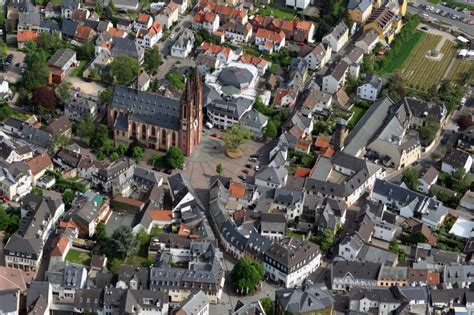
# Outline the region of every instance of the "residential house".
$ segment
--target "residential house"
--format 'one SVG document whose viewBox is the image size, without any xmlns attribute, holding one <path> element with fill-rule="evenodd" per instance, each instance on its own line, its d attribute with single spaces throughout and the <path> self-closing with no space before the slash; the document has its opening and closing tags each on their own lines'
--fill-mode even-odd
<svg viewBox="0 0 474 315">
<path fill-rule="evenodd" d="M 265 314 L 265 311 L 263 307 L 261 302 L 257 300 L 257 301 L 252 302 L 245 304 L 239 300 L 238 300 L 233 310 L 232 315 L 236 315 L 257 314 Z"/>
<path fill-rule="evenodd" d="M 274 243 L 264 254 L 264 266 L 265 272 L 271 280 L 283 285 L 287 288 L 291 288 L 302 284 L 306 278 L 320 266 L 321 258 L 321 254 L 318 246 L 311 242 L 297 238 L 288 237 Z"/>
<path fill-rule="evenodd" d="M 160 12 L 155 18 L 155 22 L 157 21 L 164 27 L 166 27 L 166 29 L 170 29 L 173 24 L 178 21 L 179 15 L 179 8 L 177 4 L 173 2 L 169 2 Z"/>
<path fill-rule="evenodd" d="M 254 139 L 260 139 L 264 138 L 264 131 L 268 124 L 269 118 L 254 109 L 252 109 L 244 114 L 244 115 L 240 121 L 245 128 L 249 129 L 252 133 Z"/>
<path fill-rule="evenodd" d="M 462 150 L 457 148 L 453 148 L 452 150 L 446 153 L 442 161 L 441 171 L 448 174 L 452 175 L 460 169 L 464 170 L 466 174 L 470 172 L 473 162 L 472 155 Z"/>
<path fill-rule="evenodd" d="M 198 52 L 201 54 L 208 56 L 215 57 L 219 60 L 220 63 L 226 65 L 233 61 L 237 59 L 237 57 L 234 51 L 230 48 L 218 45 L 211 44 L 207 42 L 203 42 L 198 48 Z"/>
<path fill-rule="evenodd" d="M 17 43 L 18 49 L 22 49 L 26 47 L 26 43 L 30 41 L 35 41 L 38 39 L 39 35 L 37 32 L 33 31 L 20 31 L 18 32 L 17 33 Z"/>
<path fill-rule="evenodd" d="M 403 266 L 382 266 L 379 273 L 378 280 L 378 287 L 393 287 L 395 286 L 400 287 L 408 285 L 408 268 Z"/>
<path fill-rule="evenodd" d="M 141 65 L 144 60 L 144 51 L 146 50 L 135 41 L 129 38 L 113 37 L 112 42 L 112 47 L 110 50 L 110 54 L 112 58 L 114 58 L 123 55 L 127 55 L 138 60 Z"/>
<path fill-rule="evenodd" d="M 369 30 L 374 30 L 379 36 L 380 40 L 390 43 L 394 38 L 395 34 L 401 29 L 401 17 L 393 12 L 387 7 L 382 7 L 373 9 L 370 16 L 367 20 L 363 28 L 363 31 L 366 32 Z"/>
<path fill-rule="evenodd" d="M 356 287 L 376 287 L 378 284 L 378 277 L 382 264 L 378 263 L 366 262 L 344 261 L 333 261 L 330 267 L 331 283 L 331 289 L 339 291 L 348 291 Z"/>
<path fill-rule="evenodd" d="M 63 19 L 67 19 L 71 18 L 74 11 L 74 10 L 79 9 L 81 5 L 80 2 L 81 1 L 73 0 L 66 0 L 61 2 L 61 16 Z"/>
<path fill-rule="evenodd" d="M 79 231 L 79 235 L 87 237 L 92 237 L 98 224 L 102 221 L 106 223 L 111 214 L 109 207 L 109 202 L 108 198 L 92 191 L 88 191 L 83 195 L 75 199 L 71 208 L 67 213 L 64 219 L 64 224 L 73 222 Z"/>
<path fill-rule="evenodd" d="M 289 78 L 287 82 L 287 86 L 292 89 L 299 91 L 303 89 L 306 79 L 308 71 L 308 62 L 303 58 L 293 58 L 290 63 L 290 69 Z"/>
<path fill-rule="evenodd" d="M 171 48 L 171 54 L 173 57 L 182 58 L 187 58 L 193 49 L 195 40 L 193 32 L 189 30 L 185 30 L 180 35 L 174 43 L 172 47 Z"/>
<path fill-rule="evenodd" d="M 251 111 L 253 101 L 247 98 L 240 97 L 230 101 L 218 99 L 207 105 L 207 113 L 209 120 L 213 126 L 219 128 L 226 129 L 230 127 L 235 124 L 239 123 L 243 118 L 246 113 Z"/>
<path fill-rule="evenodd" d="M 307 8 L 310 3 L 310 0 L 286 0 L 285 4 L 287 8 L 290 8 L 296 10 L 303 10 Z"/>
<path fill-rule="evenodd" d="M 272 167 L 265 167 L 255 174 L 255 185 L 260 186 L 271 188 L 280 188 L 284 186 L 288 177 L 288 173 L 285 167 L 281 166 L 280 167 L 276 167 L 270 166 Z"/>
<path fill-rule="evenodd" d="M 74 38 L 77 29 L 80 24 L 76 21 L 74 21 L 70 19 L 63 19 L 62 22 L 61 26 L 61 30 L 62 38 L 67 40 L 71 40 Z"/>
<path fill-rule="evenodd" d="M 133 11 L 138 11 L 139 7 L 139 0 L 111 0 L 113 3 L 115 8 L 120 11 L 124 12 Z"/>
<path fill-rule="evenodd" d="M 438 177 L 439 173 L 435 168 L 431 166 L 431 167 L 423 171 L 421 175 L 419 180 L 418 191 L 425 194 L 428 194 L 432 185 L 436 184 Z"/>
<path fill-rule="evenodd" d="M 204 77 L 208 74 L 214 72 L 216 68 L 217 69 L 218 69 L 220 65 L 220 60 L 213 56 L 202 55 L 204 54 L 199 54 L 196 58 L 196 66 L 198 69 L 200 75 Z"/>
<path fill-rule="evenodd" d="M 80 9 L 75 9 L 70 17 L 71 19 L 79 22 L 83 22 L 87 20 L 92 21 L 94 18 L 89 10 L 84 8 L 78 8 Z"/>
<path fill-rule="evenodd" d="M 174 310 L 174 315 L 209 315 L 209 300 L 202 290 L 195 293 L 189 295 L 187 299 L 181 302 L 177 309 Z"/>
<path fill-rule="evenodd" d="M 364 81 L 357 89 L 357 97 L 360 99 L 371 101 L 375 101 L 377 98 L 383 87 L 384 83 L 382 78 L 376 75 L 371 75 L 366 77 Z"/>
<path fill-rule="evenodd" d="M 144 71 L 138 75 L 136 79 L 131 85 L 131 87 L 133 87 L 140 91 L 146 91 L 149 89 L 151 81 L 151 77 Z"/>
<path fill-rule="evenodd" d="M 473 282 L 474 278 L 474 266 L 470 265 L 444 265 L 443 279 L 443 283 L 447 286 L 447 289 L 456 288 L 469 288 Z"/>
<path fill-rule="evenodd" d="M 192 26 L 195 30 L 203 29 L 210 33 L 216 32 L 219 26 L 219 17 L 216 13 L 200 11 L 194 16 Z"/>
<path fill-rule="evenodd" d="M 472 155 L 474 152 L 474 126 L 470 126 L 465 130 L 463 131 L 458 139 L 458 146 L 459 148 L 471 153 Z"/>
<path fill-rule="evenodd" d="M 134 22 L 133 29 L 137 32 L 140 30 L 144 30 L 146 31 L 152 26 L 153 22 L 153 18 L 149 15 L 145 13 L 140 13 Z"/>
<path fill-rule="evenodd" d="M 436 286 L 436 285 L 440 284 L 440 274 L 439 272 L 435 272 L 427 269 L 409 268 L 408 267 L 408 272 L 409 282 L 410 286 Z"/>
<path fill-rule="evenodd" d="M 72 92 L 69 97 L 65 102 L 64 107 L 64 115 L 70 120 L 75 121 L 79 121 L 84 118 L 88 117 L 92 120 L 96 119 L 98 115 L 98 97 L 90 94 L 86 94 L 81 92 Z"/>
<path fill-rule="evenodd" d="M 68 48 L 60 48 L 48 61 L 48 65 L 51 71 L 52 75 L 52 81 L 57 84 L 59 84 L 63 81 L 65 77 L 67 72 L 73 67 L 77 65 L 76 51 Z"/>
<path fill-rule="evenodd" d="M 287 219 L 293 221 L 297 219 L 301 215 L 303 211 L 304 195 L 302 191 L 297 191 L 285 188 L 277 188 L 275 191 L 273 208 L 274 207 L 273 211 L 283 213 Z"/>
<path fill-rule="evenodd" d="M 112 193 L 114 195 L 121 194 L 126 196 L 130 193 L 135 165 L 135 163 L 130 159 L 126 157 L 120 157 L 111 164 L 105 168 L 100 169 L 97 173 L 93 174 L 92 179 L 93 186 L 104 192 L 108 193 Z"/>
<path fill-rule="evenodd" d="M 391 314 L 400 307 L 401 303 L 400 301 L 394 293 L 391 288 L 355 288 L 351 290 L 350 296 L 349 309 L 353 311 L 364 313 L 368 313 L 370 309 L 372 311 L 377 311 L 377 314 L 383 315 L 387 315 Z"/>
<path fill-rule="evenodd" d="M 248 55 L 242 55 L 239 61 L 242 63 L 250 64 L 256 67 L 258 71 L 258 75 L 262 77 L 264 76 L 269 67 L 269 62 L 266 60 L 262 58 Z"/>
<path fill-rule="evenodd" d="M 325 37 L 324 35 L 322 42 L 325 44 L 329 45 L 331 48 L 332 52 L 336 53 L 340 51 L 343 46 L 348 42 L 349 36 L 349 29 L 345 23 L 346 22 L 342 21 L 335 26 Z"/>
<path fill-rule="evenodd" d="M 332 51 L 332 47 L 326 44 L 320 43 L 313 47 L 312 46 L 310 51 L 303 56 L 303 57 L 308 63 L 309 69 L 315 71 L 320 69 L 323 68 L 330 59 Z"/>
<path fill-rule="evenodd" d="M 96 35 L 96 32 L 90 27 L 89 26 L 81 24 L 77 26 L 75 34 L 73 39 L 77 42 L 81 44 L 83 44 L 94 39 Z"/>
<path fill-rule="evenodd" d="M 361 207 L 360 215 L 366 214 L 371 220 L 373 224 L 373 237 L 384 240 L 390 242 L 394 238 L 396 230 L 396 223 L 397 215 L 394 213 L 387 210 L 387 206 L 385 204 L 381 204 L 370 201 Z"/>
<path fill-rule="evenodd" d="M 30 193 L 21 200 L 22 217 L 19 223 L 18 229 L 8 240 L 4 247 L 5 263 L 7 267 L 19 268 L 28 271 L 37 271 L 40 265 L 43 255 L 44 246 L 49 236 L 64 213 L 65 208 L 60 194 L 50 191 L 45 192 L 45 196 L 40 196 Z"/>
<path fill-rule="evenodd" d="M 44 175 L 45 175 L 47 171 L 52 171 L 53 169 L 53 165 L 52 161 L 50 157 L 47 153 L 43 153 L 36 156 L 31 159 L 27 162 L 31 172 L 32 185 L 33 187 L 37 185 L 37 181 Z"/>
<path fill-rule="evenodd" d="M 64 115 L 56 119 L 51 122 L 45 129 L 48 132 L 54 136 L 58 137 L 63 136 L 69 138 L 72 136 L 72 127 L 71 123 L 68 118 Z"/>
<path fill-rule="evenodd" d="M 144 48 L 153 48 L 158 42 L 162 37 L 163 34 L 162 29 L 162 25 L 157 21 L 153 23 L 152 23 L 151 27 L 147 29 L 141 29 L 137 32 L 135 40 L 136 40 L 137 44 Z"/>
<path fill-rule="evenodd" d="M 24 161 L 31 159 L 33 156 L 33 152 L 31 148 L 27 145 L 22 145 L 13 142 L 7 139 L 0 139 L 0 152 L 0 156 L 4 161 L 8 163 Z"/>
<path fill-rule="evenodd" d="M 273 102 L 273 106 L 278 109 L 283 108 L 293 109 L 295 105 L 295 104 L 298 94 L 297 90 L 289 88 L 278 88 L 275 92 L 275 94 Z"/>
<path fill-rule="evenodd" d="M 285 34 L 283 31 L 275 32 L 265 29 L 261 28 L 256 31 L 255 37 L 255 44 L 259 50 L 270 54 L 275 51 L 276 52 L 280 51 L 281 48 L 285 46 Z"/>
<path fill-rule="evenodd" d="M 52 306 L 53 302 L 52 287 L 50 283 L 46 281 L 32 281 L 28 286 L 26 301 L 26 308 L 30 314 L 49 314 L 51 309 L 49 308 Z"/>
<path fill-rule="evenodd" d="M 285 237 L 286 233 L 287 220 L 284 214 L 278 213 L 262 213 L 260 219 L 260 234 L 263 236 L 268 238 L 273 241 L 277 241 Z"/>
<path fill-rule="evenodd" d="M 35 11 L 31 12 L 19 12 L 17 28 L 17 31 L 38 31 L 38 29 L 41 23 L 41 16 L 39 12 L 38 11 Z"/>
<path fill-rule="evenodd" d="M 377 32 L 373 30 L 367 30 L 369 31 L 363 33 L 359 40 L 355 42 L 355 46 L 363 50 L 365 54 L 373 53 L 372 52 L 376 45 L 379 41 L 379 36 Z"/>
<path fill-rule="evenodd" d="M 330 70 L 328 72 L 323 78 L 323 86 L 322 91 L 332 94 L 336 93 L 340 89 L 345 85 L 345 83 L 349 68 L 349 66 L 343 59 L 337 63 L 337 65 Z"/>
<path fill-rule="evenodd" d="M 8 163 L 1 159 L 0 160 L 0 191 L 4 196 L 10 200 L 15 201 L 19 200 L 31 191 L 32 187 L 32 178 L 31 171 L 27 163 L 23 162 L 24 161 L 18 162 Z"/>
<path fill-rule="evenodd" d="M 348 18 L 352 21 L 357 23 L 361 25 L 363 25 L 371 15 L 373 5 L 371 0 L 352 0 L 350 1 L 349 1 L 347 9 L 348 13 Z"/>
<path fill-rule="evenodd" d="M 358 200 L 364 193 L 372 191 L 376 179 L 382 177 L 382 169 L 378 166 L 368 161 L 356 158 L 340 152 L 336 152 L 332 158 L 320 157 L 312 171 L 311 175 L 306 179 L 305 188 L 308 193 L 324 197 L 328 197 L 342 201 L 349 206 Z M 341 173 L 345 180 L 343 181 L 335 180 L 335 176 Z"/>
<path fill-rule="evenodd" d="M 275 310 L 275 314 L 323 314 L 333 314 L 335 307 L 335 300 L 332 293 L 328 289 L 324 283 L 316 283 L 314 284 L 304 284 L 300 287 L 291 289 L 280 289 L 275 291 L 275 302 L 274 306 Z"/>
<path fill-rule="evenodd" d="M 18 315 L 20 310 L 20 296 L 21 298 L 20 289 L 18 288 L 10 289 L 4 289 L 0 290 L 0 305 L 2 305 L 2 313 L 6 315 Z"/>
<path fill-rule="evenodd" d="M 50 267 L 46 274 L 48 281 L 52 287 L 52 291 L 54 296 L 60 299 L 67 298 L 74 298 L 75 294 L 86 286 L 87 275 L 87 271 L 86 266 L 77 264 L 72 264 L 68 262 L 64 262 L 56 264 Z"/>
<path fill-rule="evenodd" d="M 229 41 L 233 43 L 248 43 L 252 35 L 253 31 L 251 23 L 242 24 L 236 21 L 229 21 L 222 26 L 223 30 L 225 34 L 225 38 Z"/>
</svg>

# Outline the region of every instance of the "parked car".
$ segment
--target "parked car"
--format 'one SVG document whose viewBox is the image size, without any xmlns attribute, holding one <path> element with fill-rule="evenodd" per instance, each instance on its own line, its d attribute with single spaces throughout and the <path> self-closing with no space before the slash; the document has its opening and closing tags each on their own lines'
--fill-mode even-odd
<svg viewBox="0 0 474 315">
<path fill-rule="evenodd" d="M 243 169 L 242 172 L 246 174 L 249 174 L 249 170 L 245 169 Z"/>
<path fill-rule="evenodd" d="M 249 161 L 252 162 L 256 162 L 259 160 L 257 158 L 253 157 L 249 157 Z"/>
</svg>

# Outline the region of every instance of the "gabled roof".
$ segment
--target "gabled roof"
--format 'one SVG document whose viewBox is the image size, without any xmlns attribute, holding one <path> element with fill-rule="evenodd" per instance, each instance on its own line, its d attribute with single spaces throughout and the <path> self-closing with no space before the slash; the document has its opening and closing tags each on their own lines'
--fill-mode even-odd
<svg viewBox="0 0 474 315">
<path fill-rule="evenodd" d="M 33 176 L 37 175 L 37 174 L 46 169 L 53 166 L 52 160 L 51 159 L 47 153 L 42 153 L 44 154 L 37 155 L 27 162 Z"/>
</svg>

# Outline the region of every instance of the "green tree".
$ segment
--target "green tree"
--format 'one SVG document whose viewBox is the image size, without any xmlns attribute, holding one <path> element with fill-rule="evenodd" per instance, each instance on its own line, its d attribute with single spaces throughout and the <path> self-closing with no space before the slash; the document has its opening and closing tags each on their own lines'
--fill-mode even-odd
<svg viewBox="0 0 474 315">
<path fill-rule="evenodd" d="M 4 231 L 8 234 L 12 234 L 13 233 L 17 230 L 19 222 L 19 213 L 15 212 L 8 213 L 6 208 L 4 204 L 0 202 L 0 231 Z"/>
<path fill-rule="evenodd" d="M 99 93 L 99 99 L 103 105 L 104 104 L 108 103 L 111 101 L 113 93 L 113 89 L 110 87 L 108 87 L 108 88 L 100 92 Z"/>
<path fill-rule="evenodd" d="M 77 133 L 80 138 L 84 140 L 89 145 L 90 145 L 92 137 L 94 136 L 95 129 L 95 125 L 93 121 L 91 120 L 90 116 L 87 115 L 80 120 L 77 127 Z"/>
<path fill-rule="evenodd" d="M 320 246 L 320 248 L 321 252 L 326 253 L 327 253 L 329 249 L 333 246 L 335 242 L 335 238 L 333 233 L 330 229 L 326 229 L 322 234 L 317 236 L 313 238 L 313 242 Z"/>
<path fill-rule="evenodd" d="M 67 189 L 63 194 L 63 198 L 62 198 L 65 205 L 69 207 L 72 203 L 74 199 L 75 196 L 73 191 L 69 189 Z"/>
<path fill-rule="evenodd" d="M 184 75 L 179 72 L 175 70 L 172 70 L 168 72 L 165 77 L 168 82 L 175 88 L 179 90 L 184 90 L 185 86 L 185 79 Z"/>
<path fill-rule="evenodd" d="M 251 259 L 247 258 L 243 258 L 238 261 L 234 266 L 230 274 L 230 276 L 233 288 L 237 293 L 245 295 L 253 294 L 262 280 L 264 275 L 264 270 L 262 264 Z"/>
<path fill-rule="evenodd" d="M 54 135 L 49 143 L 48 152 L 50 155 L 54 155 L 59 149 L 64 147 L 68 145 L 70 143 L 70 139 L 67 136 L 63 135 Z"/>
<path fill-rule="evenodd" d="M 114 81 L 122 85 L 127 85 L 131 83 L 135 79 L 139 73 L 140 69 L 140 65 L 137 60 L 127 55 L 121 55 L 116 57 L 109 66 L 113 77 Z"/>
<path fill-rule="evenodd" d="M 61 102 L 63 103 L 68 99 L 70 95 L 71 89 L 72 84 L 71 83 L 66 81 L 67 82 L 63 82 L 59 85 L 58 90 Z"/>
<path fill-rule="evenodd" d="M 126 154 L 126 153 L 128 149 L 126 146 L 127 145 L 122 144 L 118 144 L 115 151 L 118 155 L 119 156 Z"/>
<path fill-rule="evenodd" d="M 385 95 L 389 96 L 392 100 L 396 101 L 400 101 L 405 95 L 406 94 L 405 89 L 405 81 L 401 74 L 399 72 L 395 72 L 388 77 L 386 86 L 384 92 Z"/>
<path fill-rule="evenodd" d="M 412 244 L 422 243 L 426 242 L 426 238 L 421 231 L 416 231 L 418 232 L 412 233 L 409 237 L 409 242 Z"/>
<path fill-rule="evenodd" d="M 116 160 L 119 156 L 120 155 L 116 152 L 114 152 L 110 155 L 110 159 L 112 162 Z"/>
<path fill-rule="evenodd" d="M 419 176 L 420 178 L 419 170 L 415 168 L 411 167 L 404 170 L 402 174 L 403 174 L 402 180 L 410 189 L 415 191 L 418 189 L 419 183 Z"/>
<path fill-rule="evenodd" d="M 50 73 L 50 69 L 46 63 L 36 63 L 27 68 L 24 83 L 25 88 L 29 91 L 31 91 L 42 86 L 48 84 Z"/>
<path fill-rule="evenodd" d="M 185 158 L 180 148 L 179 148 L 175 146 L 171 146 L 167 151 L 165 156 L 165 160 L 169 168 L 173 169 L 180 168 L 181 168 L 184 163 L 185 159 Z"/>
<path fill-rule="evenodd" d="M 273 139 L 277 137 L 278 133 L 277 128 L 275 124 L 272 120 L 269 120 L 265 129 L 264 133 L 264 137 L 267 139 Z"/>
<path fill-rule="evenodd" d="M 104 249 L 107 255 L 112 258 L 124 258 L 134 252 L 136 248 L 136 240 L 134 236 L 130 227 L 123 225 L 116 229 L 108 240 L 106 245 Z"/>
<path fill-rule="evenodd" d="M 103 124 L 95 125 L 95 126 L 93 134 L 90 145 L 94 148 L 97 149 L 103 149 L 104 144 L 108 141 L 109 141 L 108 135 L 109 131 L 107 126 Z"/>
<path fill-rule="evenodd" d="M 138 162 L 142 159 L 144 154 L 144 150 L 143 147 L 139 146 L 135 146 L 132 151 L 132 159 L 133 159 L 137 162 Z"/>
<path fill-rule="evenodd" d="M 269 315 L 273 314 L 273 303 L 272 299 L 268 297 L 265 297 L 261 299 L 260 298 L 260 302 L 266 314 Z"/>
<path fill-rule="evenodd" d="M 90 61 L 91 60 L 95 57 L 95 45 L 93 41 L 89 40 L 88 40 L 81 46 L 77 46 L 76 49 L 77 55 L 77 59 Z"/>
<path fill-rule="evenodd" d="M 157 69 L 162 63 L 162 61 L 158 46 L 156 45 L 151 49 L 146 51 L 144 57 L 144 65 L 145 69 L 147 72 L 151 72 Z"/>
<path fill-rule="evenodd" d="M 252 135 L 251 131 L 244 127 L 240 124 L 234 124 L 228 129 L 227 130 L 224 139 L 224 143 L 226 147 L 226 149 L 232 152 L 238 150 L 246 141 L 252 137 Z"/>
<path fill-rule="evenodd" d="M 0 40 L 0 57 L 2 62 L 6 57 L 8 53 L 8 47 L 5 42 L 1 39 Z"/>
<path fill-rule="evenodd" d="M 96 228 L 93 236 L 96 241 L 100 244 L 102 244 L 106 242 L 107 240 L 107 235 L 105 223 L 102 221 L 100 221 Z"/>
<path fill-rule="evenodd" d="M 224 168 L 220 162 L 219 164 L 217 164 L 216 168 L 216 172 L 217 174 L 222 176 L 224 172 Z"/>
</svg>

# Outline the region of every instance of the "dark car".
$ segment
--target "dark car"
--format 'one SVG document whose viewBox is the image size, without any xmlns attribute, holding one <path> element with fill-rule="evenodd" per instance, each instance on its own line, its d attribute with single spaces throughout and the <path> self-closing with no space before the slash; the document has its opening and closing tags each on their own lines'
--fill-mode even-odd
<svg viewBox="0 0 474 315">
<path fill-rule="evenodd" d="M 245 167 L 251 169 L 252 167 L 252 165 L 250 164 L 245 164 Z"/>
<path fill-rule="evenodd" d="M 243 181 L 247 180 L 246 179 L 246 177 L 242 175 L 240 175 L 237 177 Z"/>
</svg>

